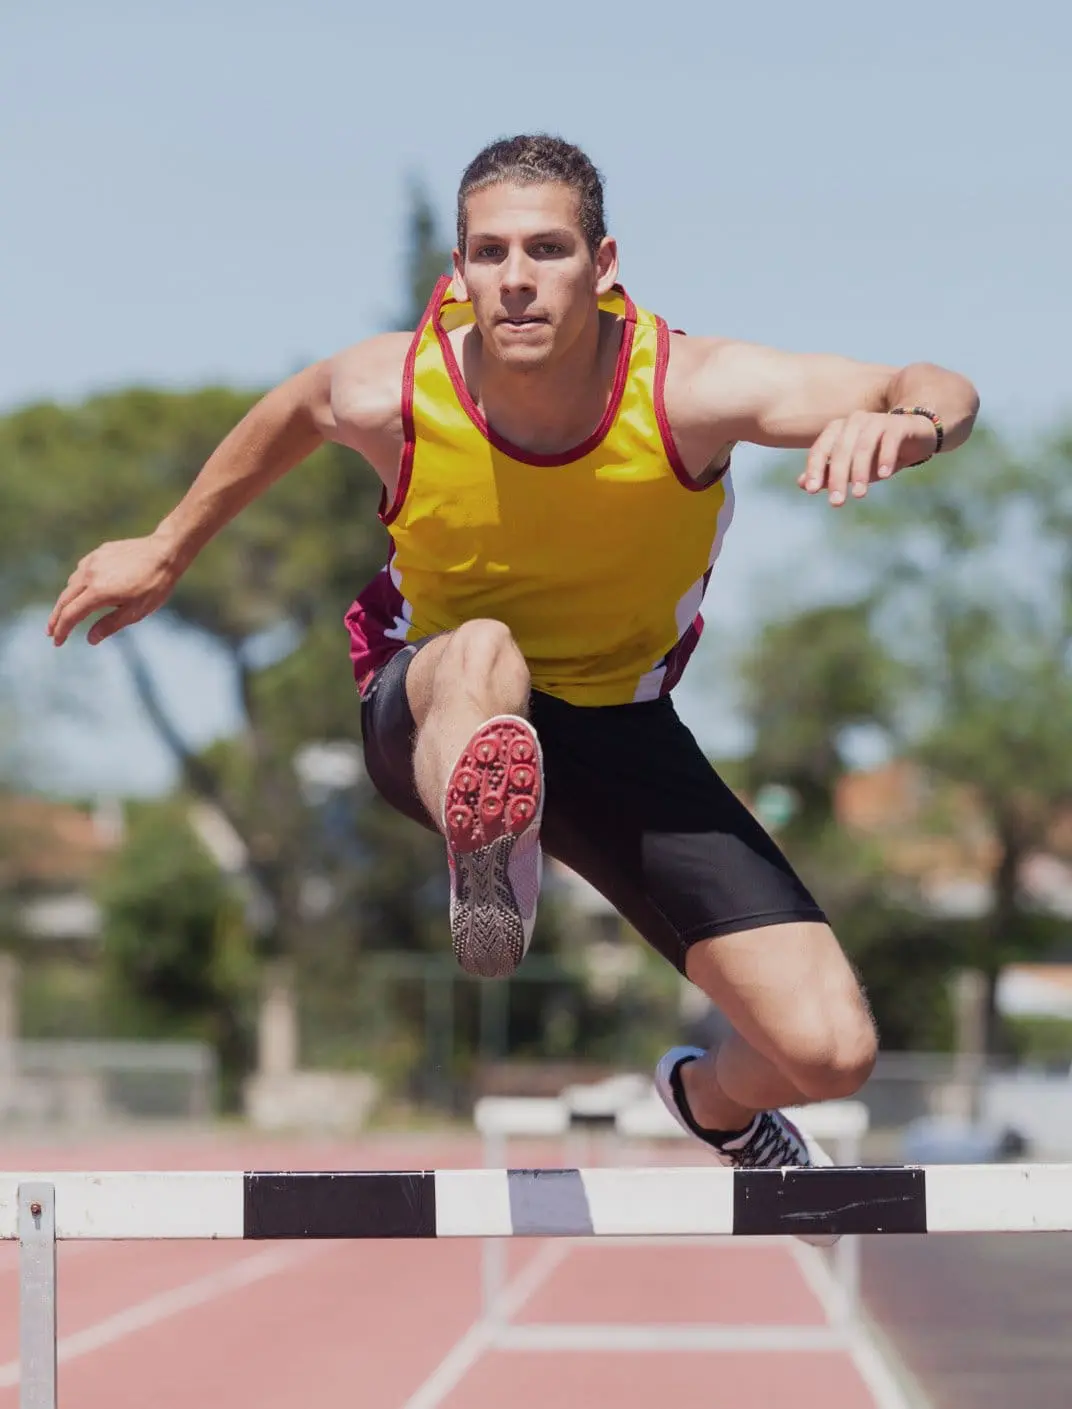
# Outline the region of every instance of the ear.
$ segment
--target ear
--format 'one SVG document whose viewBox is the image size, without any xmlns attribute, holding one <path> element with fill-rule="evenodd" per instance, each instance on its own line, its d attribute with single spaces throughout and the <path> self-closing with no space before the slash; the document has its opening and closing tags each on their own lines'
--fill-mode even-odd
<svg viewBox="0 0 1072 1409">
<path fill-rule="evenodd" d="M 611 236 L 605 236 L 595 254 L 596 284 L 596 294 L 602 296 L 610 291 L 618 281 L 619 271 L 619 261 L 616 241 Z"/>
<path fill-rule="evenodd" d="M 452 256 L 453 264 L 453 276 L 452 285 L 454 298 L 459 302 L 468 302 L 468 295 L 464 275 L 464 261 L 459 251 L 455 249 Z"/>
</svg>

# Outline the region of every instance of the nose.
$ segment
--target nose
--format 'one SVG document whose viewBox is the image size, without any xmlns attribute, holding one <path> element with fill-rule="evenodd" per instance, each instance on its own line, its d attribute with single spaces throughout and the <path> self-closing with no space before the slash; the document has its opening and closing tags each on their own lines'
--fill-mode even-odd
<svg viewBox="0 0 1072 1409">
<path fill-rule="evenodd" d="M 503 294 L 513 294 L 534 290 L 533 263 L 523 248 L 512 248 L 501 267 L 501 285 Z"/>
</svg>

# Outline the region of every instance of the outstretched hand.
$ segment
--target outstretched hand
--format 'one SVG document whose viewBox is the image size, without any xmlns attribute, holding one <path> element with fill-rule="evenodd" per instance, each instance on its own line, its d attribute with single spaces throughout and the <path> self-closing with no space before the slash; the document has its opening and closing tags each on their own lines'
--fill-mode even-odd
<svg viewBox="0 0 1072 1409">
<path fill-rule="evenodd" d="M 859 411 L 846 418 L 830 422 L 812 446 L 804 470 L 798 477 L 798 485 L 812 495 L 827 490 L 830 504 L 840 507 L 850 495 L 855 498 L 865 497 L 869 483 L 889 478 L 899 470 L 927 459 L 934 453 L 937 442 L 937 429 L 926 416 Z"/>
<path fill-rule="evenodd" d="M 154 537 L 146 537 L 104 543 L 81 560 L 54 605 L 46 629 L 56 646 L 63 645 L 75 627 L 94 612 L 107 609 L 88 631 L 87 641 L 95 645 L 149 615 L 167 600 L 178 576 L 167 549 Z"/>
</svg>

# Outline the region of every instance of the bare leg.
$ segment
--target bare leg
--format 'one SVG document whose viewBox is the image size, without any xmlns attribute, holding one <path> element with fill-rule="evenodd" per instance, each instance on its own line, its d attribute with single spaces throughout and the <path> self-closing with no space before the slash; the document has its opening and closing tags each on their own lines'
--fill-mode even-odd
<svg viewBox="0 0 1072 1409">
<path fill-rule="evenodd" d="M 757 1111 L 850 1095 L 861 1087 L 873 1068 L 877 1044 L 874 1026 L 856 977 L 829 927 L 804 921 L 718 937 L 693 945 L 688 954 L 687 973 L 725 1015 L 735 1031 L 716 1051 L 681 1068 L 681 1079 L 694 1119 L 706 1129 L 736 1131 L 747 1126 Z"/>
<path fill-rule="evenodd" d="M 447 779 L 466 744 L 482 723 L 499 714 L 527 716 L 530 682 L 527 666 L 507 627 L 496 621 L 476 620 L 430 642 L 415 656 L 407 675 L 407 694 L 417 727 L 414 764 L 418 792 L 432 819 L 441 826 Z"/>
<path fill-rule="evenodd" d="M 530 679 L 527 666 L 507 627 L 496 621 L 474 620 L 426 645 L 412 660 L 407 676 L 407 693 L 416 727 L 413 762 L 417 789 L 427 810 L 444 832 L 451 880 L 450 923 L 454 955 L 465 972 L 484 978 L 506 977 L 516 971 L 533 936 L 542 869 L 540 842 L 543 786 L 540 743 L 527 720 Z"/>
</svg>

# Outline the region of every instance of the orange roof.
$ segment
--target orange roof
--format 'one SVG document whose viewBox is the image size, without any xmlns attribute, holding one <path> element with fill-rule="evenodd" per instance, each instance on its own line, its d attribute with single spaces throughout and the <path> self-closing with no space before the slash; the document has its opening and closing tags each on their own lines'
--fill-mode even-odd
<svg viewBox="0 0 1072 1409">
<path fill-rule="evenodd" d="M 95 876 L 114 844 L 88 811 L 69 804 L 57 803 L 37 796 L 0 795 L 0 885 L 11 889 L 38 885 L 83 884 Z"/>
<path fill-rule="evenodd" d="M 918 880 L 940 881 L 989 878 L 997 861 L 997 843 L 984 810 L 971 788 L 936 778 L 911 761 L 897 760 L 874 770 L 846 774 L 839 783 L 835 798 L 835 813 L 842 826 L 875 839 L 890 869 Z M 1042 849 L 1064 858 L 1072 857 L 1072 810 L 1065 810 L 1051 827 Z"/>
</svg>

